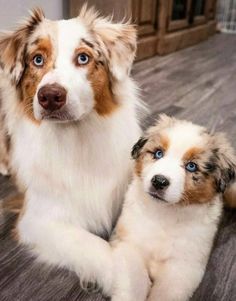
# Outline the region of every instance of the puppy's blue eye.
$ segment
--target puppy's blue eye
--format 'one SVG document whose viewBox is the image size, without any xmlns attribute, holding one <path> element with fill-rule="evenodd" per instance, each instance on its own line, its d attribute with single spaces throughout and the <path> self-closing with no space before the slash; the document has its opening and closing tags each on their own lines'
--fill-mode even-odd
<svg viewBox="0 0 236 301">
<path fill-rule="evenodd" d="M 88 63 L 89 61 L 89 56 L 87 54 L 83 53 L 82 53 L 78 55 L 78 64 L 80 65 L 84 65 Z"/>
<path fill-rule="evenodd" d="M 196 172 L 198 168 L 196 163 L 192 162 L 188 162 L 185 167 L 187 171 L 192 172 Z"/>
<path fill-rule="evenodd" d="M 44 59 L 42 55 L 36 55 L 35 57 L 34 55 L 33 61 L 34 65 L 38 67 L 42 67 L 44 63 Z"/>
<path fill-rule="evenodd" d="M 157 159 L 161 159 L 164 155 L 163 151 L 161 150 L 157 150 L 154 154 L 154 158 Z"/>
</svg>

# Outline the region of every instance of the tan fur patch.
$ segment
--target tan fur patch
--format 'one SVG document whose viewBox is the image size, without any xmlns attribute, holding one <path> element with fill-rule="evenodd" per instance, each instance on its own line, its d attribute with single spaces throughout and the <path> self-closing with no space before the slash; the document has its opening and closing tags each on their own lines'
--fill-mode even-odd
<svg viewBox="0 0 236 301">
<path fill-rule="evenodd" d="M 17 84 L 19 80 L 24 69 L 24 56 L 26 44 L 29 36 L 35 29 L 38 24 L 43 21 L 44 15 L 41 9 L 34 9 L 31 13 L 30 18 L 21 26 L 15 32 L 5 33 L 0 34 L 0 49 L 1 55 L 0 59 L 1 63 L 1 66 L 10 76 L 13 83 Z"/>
<path fill-rule="evenodd" d="M 157 134 L 159 135 L 154 135 L 150 137 L 146 144 L 144 146 L 138 159 L 136 160 L 135 165 L 135 171 L 136 175 L 141 176 L 144 164 L 149 164 L 155 161 L 154 156 L 154 152 L 158 149 L 162 149 L 165 153 L 168 149 L 170 143 L 168 137 L 164 136 L 165 135 Z"/>
<path fill-rule="evenodd" d="M 196 147 L 193 147 L 190 149 L 184 154 L 183 159 L 184 162 L 188 162 L 190 161 L 198 158 L 200 154 L 202 154 L 204 150 L 200 148 Z"/>
<path fill-rule="evenodd" d="M 49 38 L 41 38 L 37 39 L 37 43 L 33 44 L 27 51 L 26 57 L 27 65 L 19 85 L 20 97 L 21 101 L 20 104 L 23 109 L 25 114 L 32 120 L 38 123 L 39 122 L 35 120 L 33 112 L 33 100 L 39 83 L 43 77 L 49 70 L 53 68 L 54 62 L 53 51 L 52 44 Z M 36 67 L 33 63 L 33 59 L 36 54 L 40 54 L 43 55 L 45 62 L 42 67 Z"/>
<path fill-rule="evenodd" d="M 197 182 L 192 179 L 194 175 L 190 173 L 186 175 L 185 188 L 184 193 L 182 199 L 180 203 L 187 205 L 189 204 L 204 203 L 211 201 L 216 194 L 216 192 L 214 178 L 210 176 L 206 177 L 200 176 L 199 175 Z"/>
<path fill-rule="evenodd" d="M 95 53 L 90 47 L 89 49 L 86 45 L 76 49 L 74 59 L 76 65 L 80 68 L 87 68 L 88 71 L 87 76 L 89 81 L 90 81 L 93 88 L 95 100 L 95 109 L 99 115 L 104 116 L 111 114 L 119 107 L 119 104 L 115 101 L 114 96 L 111 90 L 110 82 L 109 77 L 109 72 L 104 63 L 97 58 Z M 78 66 L 76 60 L 79 54 L 86 53 L 90 58 L 90 62 L 86 65 Z"/>
</svg>

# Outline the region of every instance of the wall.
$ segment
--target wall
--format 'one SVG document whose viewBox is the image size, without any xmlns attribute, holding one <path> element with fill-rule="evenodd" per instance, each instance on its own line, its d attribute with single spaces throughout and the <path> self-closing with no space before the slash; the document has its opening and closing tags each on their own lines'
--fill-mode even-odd
<svg viewBox="0 0 236 301">
<path fill-rule="evenodd" d="M 44 9 L 46 17 L 53 19 L 61 19 L 63 16 L 63 9 L 67 1 L 59 0 L 0 0 L 0 30 L 5 29 L 9 29 L 13 27 L 20 20 L 24 17 L 28 15 L 28 10 L 36 6 L 41 7 Z"/>
<path fill-rule="evenodd" d="M 113 14 L 113 19 L 119 21 L 126 17 L 128 18 L 131 14 L 132 8 L 132 1 L 130 0 L 85 0 L 87 1 L 81 0 L 68 0 L 68 3 L 70 3 L 69 16 L 73 17 L 77 15 L 80 7 L 86 2 L 88 3 L 88 6 L 93 6 L 98 10 L 102 13 L 101 14 L 106 16 L 109 15 Z"/>
</svg>

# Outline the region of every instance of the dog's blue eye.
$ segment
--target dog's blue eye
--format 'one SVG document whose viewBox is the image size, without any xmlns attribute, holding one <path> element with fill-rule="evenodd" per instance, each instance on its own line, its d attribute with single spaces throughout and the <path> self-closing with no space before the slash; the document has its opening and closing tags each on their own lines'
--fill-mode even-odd
<svg viewBox="0 0 236 301">
<path fill-rule="evenodd" d="M 84 65 L 88 63 L 89 61 L 89 56 L 87 54 L 83 53 L 79 55 L 78 58 L 78 64 L 80 65 Z"/>
<path fill-rule="evenodd" d="M 188 162 L 185 167 L 187 171 L 192 172 L 196 172 L 198 168 L 197 169 L 197 164 L 193 162 Z"/>
<path fill-rule="evenodd" d="M 42 55 L 37 55 L 33 58 L 33 62 L 35 66 L 39 66 L 39 67 L 43 66 L 44 62 L 44 59 Z"/>
<path fill-rule="evenodd" d="M 157 150 L 154 154 L 154 158 L 157 159 L 161 159 L 163 156 L 164 155 L 162 150 Z"/>
</svg>

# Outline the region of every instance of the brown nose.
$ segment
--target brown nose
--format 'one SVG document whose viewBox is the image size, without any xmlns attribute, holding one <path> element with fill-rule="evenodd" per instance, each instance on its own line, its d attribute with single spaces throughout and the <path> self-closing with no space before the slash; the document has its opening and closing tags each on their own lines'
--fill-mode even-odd
<svg viewBox="0 0 236 301">
<path fill-rule="evenodd" d="M 52 84 L 50 85 L 46 85 L 40 88 L 38 92 L 38 99 L 39 103 L 45 110 L 54 111 L 59 109 L 63 106 L 65 105 L 67 92 L 63 87 L 57 84 Z"/>
</svg>

